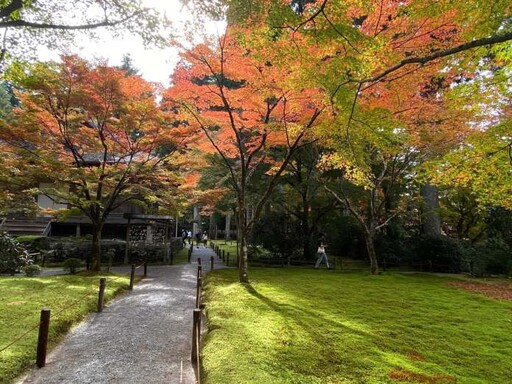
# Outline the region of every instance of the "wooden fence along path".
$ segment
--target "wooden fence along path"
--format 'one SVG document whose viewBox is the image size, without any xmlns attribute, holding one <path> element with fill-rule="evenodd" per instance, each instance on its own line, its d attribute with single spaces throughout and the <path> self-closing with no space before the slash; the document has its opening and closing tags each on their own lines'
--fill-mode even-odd
<svg viewBox="0 0 512 384">
<path fill-rule="evenodd" d="M 32 370 L 20 383 L 87 382 L 169 383 L 184 384 L 200 382 L 200 350 L 202 309 L 201 294 L 203 268 L 210 270 L 222 265 L 212 249 L 203 247 L 193 248 L 190 264 L 171 266 L 151 266 L 143 269 L 148 276 L 133 288 L 131 292 L 115 300 L 108 306 L 104 308 L 102 294 L 108 281 L 100 281 L 98 295 L 98 310 L 64 339 L 62 343 L 46 357 L 45 347 L 41 346 L 41 354 L 38 358 L 38 365 L 45 368 Z M 43 346 L 49 335 L 43 328 L 40 335 Z M 137 270 L 145 266 L 132 266 L 130 273 L 132 279 Z M 47 323 L 46 318 L 51 314 L 43 312 L 41 324 Z"/>
</svg>

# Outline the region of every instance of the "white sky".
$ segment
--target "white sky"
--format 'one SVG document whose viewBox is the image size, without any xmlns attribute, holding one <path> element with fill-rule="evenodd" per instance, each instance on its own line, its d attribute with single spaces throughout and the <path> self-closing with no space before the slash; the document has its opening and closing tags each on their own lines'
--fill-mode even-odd
<svg viewBox="0 0 512 384">
<path fill-rule="evenodd" d="M 75 53 L 88 60 L 99 58 L 107 59 L 109 64 L 113 66 L 120 65 L 125 54 L 131 54 L 134 67 L 138 69 L 142 76 L 147 80 L 161 83 L 165 86 L 169 86 L 169 78 L 178 59 L 177 50 L 171 47 L 164 49 L 145 49 L 140 38 L 136 36 L 126 35 L 122 38 L 113 38 L 107 33 L 98 32 L 100 39 L 91 41 L 84 38 L 77 40 L 75 47 L 71 47 L 71 53 Z M 179 25 L 191 19 L 191 16 L 178 0 L 142 0 L 145 5 L 156 9 L 171 20 L 175 29 L 179 29 Z M 212 34 L 222 33 L 225 25 L 221 23 L 205 22 L 205 30 Z M 51 52 L 41 49 L 39 55 L 42 60 L 57 59 L 60 52 Z"/>
</svg>

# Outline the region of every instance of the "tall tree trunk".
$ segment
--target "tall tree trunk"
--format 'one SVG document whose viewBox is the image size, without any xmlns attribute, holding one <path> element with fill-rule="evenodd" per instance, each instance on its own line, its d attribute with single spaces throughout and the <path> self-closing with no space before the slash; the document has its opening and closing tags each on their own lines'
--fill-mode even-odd
<svg viewBox="0 0 512 384">
<path fill-rule="evenodd" d="M 248 231 L 246 225 L 245 215 L 245 211 L 242 204 L 239 205 L 238 213 L 239 239 L 238 243 L 239 249 L 239 281 L 242 283 L 249 283 L 248 274 L 248 260 L 247 243 Z"/>
<path fill-rule="evenodd" d="M 378 263 L 375 248 L 375 232 L 371 230 L 365 230 L 364 235 L 368 256 L 370 260 L 371 268 L 371 274 L 374 275 L 378 274 Z"/>
<path fill-rule="evenodd" d="M 197 233 L 199 232 L 201 225 L 200 227 L 200 222 L 201 220 L 199 215 L 198 208 L 199 207 L 195 206 L 193 208 L 193 219 L 192 238 L 192 243 L 193 243 Z"/>
<path fill-rule="evenodd" d="M 208 239 L 210 240 L 214 238 L 215 219 L 215 214 L 213 213 L 212 212 L 209 216 L 209 220 L 208 235 Z"/>
<path fill-rule="evenodd" d="M 92 271 L 101 271 L 101 235 L 103 224 L 93 224 L 92 250 Z"/>
<path fill-rule="evenodd" d="M 225 234 L 225 240 L 230 240 L 231 238 L 231 216 L 232 216 L 230 212 L 229 211 L 226 215 Z"/>
<path fill-rule="evenodd" d="M 430 236 L 441 236 L 441 223 L 439 215 L 439 192 L 436 186 L 430 184 L 426 184 L 421 187 L 421 194 L 423 198 L 423 216 L 421 231 L 423 235 Z"/>
</svg>

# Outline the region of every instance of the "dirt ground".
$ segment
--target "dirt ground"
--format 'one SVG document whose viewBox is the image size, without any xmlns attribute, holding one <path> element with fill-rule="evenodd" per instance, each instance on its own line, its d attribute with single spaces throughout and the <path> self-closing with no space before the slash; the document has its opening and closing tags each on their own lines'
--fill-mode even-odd
<svg viewBox="0 0 512 384">
<path fill-rule="evenodd" d="M 507 300 L 512 300 L 512 279 L 484 279 L 480 280 L 451 282 L 450 285 L 463 289 L 474 292 L 481 293 L 489 297 L 494 299 Z"/>
</svg>

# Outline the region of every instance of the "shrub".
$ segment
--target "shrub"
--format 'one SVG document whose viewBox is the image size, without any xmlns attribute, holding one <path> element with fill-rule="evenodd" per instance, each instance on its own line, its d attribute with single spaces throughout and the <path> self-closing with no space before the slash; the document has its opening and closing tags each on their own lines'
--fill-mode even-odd
<svg viewBox="0 0 512 384">
<path fill-rule="evenodd" d="M 35 276 L 40 274 L 42 270 L 40 266 L 36 264 L 31 264 L 24 267 L 23 270 L 26 276 L 31 277 Z"/>
<path fill-rule="evenodd" d="M 21 236 L 17 238 L 17 241 L 23 245 L 29 252 L 37 253 L 38 252 L 42 254 L 50 249 L 50 241 L 48 237 L 44 236 L 36 236 L 33 235 L 29 236 Z"/>
<path fill-rule="evenodd" d="M 469 267 L 466 268 L 473 276 L 480 277 L 492 275 L 506 275 L 510 276 L 512 263 L 512 254 L 508 245 L 501 241 L 495 241 L 489 238 L 486 242 L 472 246 L 472 252 L 465 252 L 464 257 L 466 264 Z"/>
<path fill-rule="evenodd" d="M 13 238 L 3 231 L 0 235 L 0 273 L 9 273 L 13 275 L 24 267 L 32 263 L 32 260 L 26 249 L 22 246 Z"/>
<path fill-rule="evenodd" d="M 83 263 L 80 259 L 74 258 L 69 258 L 64 261 L 63 266 L 64 270 L 68 271 L 72 274 L 76 274 L 76 273 L 78 269 L 79 268 L 83 267 Z"/>
<path fill-rule="evenodd" d="M 302 241 L 301 232 L 298 221 L 294 220 L 287 214 L 280 212 L 273 212 L 263 217 L 257 222 L 253 231 L 251 241 L 253 245 L 261 245 L 275 256 L 278 256 L 286 258 L 290 257 L 302 248 Z M 260 247 L 254 247 L 249 253 L 249 258 L 254 259 L 270 256 L 269 254 L 261 251 Z"/>
<path fill-rule="evenodd" d="M 430 272 L 434 272 L 457 273 L 461 272 L 461 256 L 459 250 L 459 241 L 445 236 L 422 236 L 411 240 L 411 248 L 414 252 L 415 258 L 411 261 L 423 270 Z"/>
</svg>

